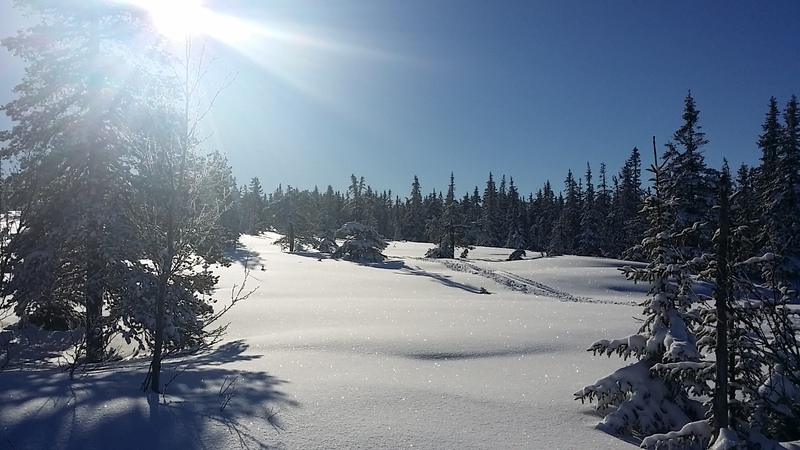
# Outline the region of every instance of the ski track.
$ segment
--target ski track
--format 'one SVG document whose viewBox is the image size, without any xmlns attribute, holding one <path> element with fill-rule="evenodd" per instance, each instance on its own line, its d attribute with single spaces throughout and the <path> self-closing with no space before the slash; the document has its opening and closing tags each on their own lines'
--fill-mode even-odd
<svg viewBox="0 0 800 450">
<path fill-rule="evenodd" d="M 506 289 L 523 293 L 554 298 L 567 302 L 611 304 L 630 306 L 635 306 L 635 302 L 624 302 L 593 299 L 588 297 L 576 296 L 562 290 L 548 286 L 544 284 L 506 271 L 489 269 L 485 269 L 469 262 L 444 259 L 418 258 L 422 260 L 440 263 L 451 270 L 475 275 L 487 278 L 499 284 Z"/>
</svg>

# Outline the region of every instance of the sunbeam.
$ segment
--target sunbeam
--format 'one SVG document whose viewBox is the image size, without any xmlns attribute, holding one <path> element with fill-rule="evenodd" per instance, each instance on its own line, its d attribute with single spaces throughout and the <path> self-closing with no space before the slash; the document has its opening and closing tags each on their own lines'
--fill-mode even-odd
<svg viewBox="0 0 800 450">
<path fill-rule="evenodd" d="M 154 26 L 165 38 L 175 41 L 181 41 L 191 36 L 202 35 L 210 37 L 230 45 L 246 41 L 260 32 L 258 27 L 241 19 L 216 12 L 204 6 L 202 0 L 123 0 L 128 3 L 145 10 L 150 16 Z"/>
</svg>

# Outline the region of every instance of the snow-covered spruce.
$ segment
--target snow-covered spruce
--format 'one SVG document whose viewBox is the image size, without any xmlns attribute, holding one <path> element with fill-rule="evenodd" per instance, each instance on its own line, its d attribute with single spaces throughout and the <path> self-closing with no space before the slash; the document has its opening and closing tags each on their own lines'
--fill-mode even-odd
<svg viewBox="0 0 800 450">
<path fill-rule="evenodd" d="M 706 408 L 698 398 L 712 394 L 710 383 L 713 376 L 713 363 L 702 358 L 694 331 L 698 326 L 700 301 L 693 288 L 693 268 L 684 259 L 680 248 L 695 235 L 696 227 L 674 230 L 672 218 L 677 212 L 670 210 L 669 202 L 658 196 L 660 183 L 664 178 L 661 166 L 652 168 L 656 176 L 656 195 L 648 197 L 643 210 L 650 220 L 650 228 L 636 250 L 651 262 L 644 268 L 625 267 L 621 270 L 630 281 L 648 283 L 650 298 L 642 302 L 644 321 L 637 334 L 621 339 L 596 341 L 588 350 L 596 354 L 617 355 L 625 359 L 633 357 L 639 360 L 576 392 L 574 398 L 597 403 L 595 408 L 605 416 L 598 427 L 615 434 L 646 437 L 648 448 L 677 448 L 706 448 L 712 436 L 703 427 L 686 425 L 704 420 Z"/>
<path fill-rule="evenodd" d="M 387 258 L 381 253 L 388 245 L 385 239 L 377 233 L 375 229 L 369 226 L 356 222 L 348 222 L 341 227 L 336 233 L 337 238 L 346 239 L 344 243 L 332 254 L 334 258 L 341 258 L 355 261 L 359 261 L 375 263 L 382 262 Z"/>
</svg>

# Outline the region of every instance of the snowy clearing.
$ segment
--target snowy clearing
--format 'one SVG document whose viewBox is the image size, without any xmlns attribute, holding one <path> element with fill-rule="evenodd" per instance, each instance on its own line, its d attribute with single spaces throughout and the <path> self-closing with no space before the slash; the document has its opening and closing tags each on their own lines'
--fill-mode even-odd
<svg viewBox="0 0 800 450">
<path fill-rule="evenodd" d="M 245 263 L 252 269 L 248 287 L 258 286 L 256 293 L 229 313 L 230 326 L 225 342 L 207 354 L 165 363 L 166 396 L 143 394 L 139 389 L 147 369 L 145 360 L 131 359 L 100 369 L 76 372 L 74 379 L 57 367 L 7 367 L 1 373 L 0 448 L 186 448 L 207 449 L 240 448 L 562 448 L 636 448 L 632 444 L 594 429 L 599 420 L 592 407 L 573 400 L 573 393 L 627 363 L 615 358 L 593 357 L 585 351 L 596 339 L 625 336 L 635 332 L 640 308 L 630 305 L 643 299 L 646 286 L 634 286 L 619 273 L 620 261 L 578 257 L 539 258 L 537 253 L 522 261 L 504 262 L 512 250 L 476 248 L 465 261 L 426 260 L 422 257 L 431 244 L 392 242 L 384 253 L 390 258 L 383 264 L 365 265 L 325 258 L 313 252 L 286 255 L 272 243 L 278 236 L 269 233 L 258 237 L 244 236 L 232 267 L 219 269 L 220 302 L 243 277 Z M 33 336 L 6 347 L 13 358 L 28 344 L 53 343 L 53 337 Z M 6 330 L 1 344 L 13 336 Z"/>
</svg>

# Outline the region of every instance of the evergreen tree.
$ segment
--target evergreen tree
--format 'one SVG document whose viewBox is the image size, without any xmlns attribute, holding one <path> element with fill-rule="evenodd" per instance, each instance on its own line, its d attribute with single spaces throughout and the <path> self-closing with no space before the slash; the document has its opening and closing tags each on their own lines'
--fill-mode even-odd
<svg viewBox="0 0 800 450">
<path fill-rule="evenodd" d="M 618 355 L 625 359 L 632 357 L 638 360 L 576 393 L 576 399 L 598 402 L 596 409 L 605 415 L 600 426 L 614 433 L 647 436 L 679 430 L 690 424 L 689 429 L 701 431 L 701 438 L 707 443 L 710 438 L 710 427 L 702 421 L 704 412 L 701 404 L 691 397 L 708 395 L 712 392 L 707 376 L 714 366 L 702 360 L 694 332 L 699 316 L 697 311 L 698 299 L 692 286 L 694 270 L 679 250 L 682 241 L 694 233 L 691 228 L 678 233 L 668 232 L 673 220 L 665 214 L 671 199 L 659 196 L 665 190 L 664 165 L 650 167 L 655 176 L 656 194 L 646 199 L 644 210 L 651 225 L 638 251 L 647 256 L 650 262 L 644 269 L 626 267 L 623 272 L 630 280 L 650 283 L 649 298 L 641 304 L 644 308 L 644 321 L 638 333 L 621 339 L 596 341 L 589 349 L 596 354 Z M 646 439 L 643 445 L 654 445 Z"/>
<path fill-rule="evenodd" d="M 482 208 L 482 213 L 479 220 L 480 222 L 481 238 L 480 243 L 487 246 L 499 246 L 498 225 L 501 219 L 499 216 L 498 192 L 493 177 L 492 173 L 489 173 L 489 177 L 486 184 L 481 202 Z"/>
<path fill-rule="evenodd" d="M 506 176 L 502 175 L 500 183 L 497 190 L 497 207 L 494 227 L 495 241 L 495 246 L 505 246 L 510 232 L 509 211 L 510 201 Z"/>
<path fill-rule="evenodd" d="M 376 229 L 382 236 L 395 236 L 397 225 L 391 212 L 393 208 L 392 191 L 383 191 L 380 195 L 375 197 L 373 215 L 376 221 Z"/>
<path fill-rule="evenodd" d="M 565 197 L 563 200 L 563 207 L 556 223 L 555 228 L 558 232 L 554 231 L 551 237 L 550 251 L 547 253 L 560 254 L 574 254 L 577 250 L 580 233 L 581 203 L 581 194 L 577 183 L 574 178 L 571 170 L 570 170 L 565 181 Z"/>
<path fill-rule="evenodd" d="M 444 201 L 440 193 L 437 195 L 435 191 L 428 195 L 423 202 L 423 208 L 425 212 L 425 242 L 437 242 L 443 234 L 445 229 L 445 225 L 442 221 L 443 205 Z"/>
<path fill-rule="evenodd" d="M 455 258 L 455 250 L 457 246 L 461 246 L 470 245 L 464 243 L 465 235 L 465 226 L 462 222 L 462 214 L 459 207 L 459 204 L 455 198 L 455 184 L 453 172 L 451 172 L 447 193 L 444 199 L 443 210 L 440 221 L 441 227 L 441 233 L 437 240 L 432 240 L 432 242 L 438 242 L 438 246 L 440 253 L 443 257 L 451 258 Z M 466 197 L 465 202 L 469 203 L 469 198 Z"/>
<path fill-rule="evenodd" d="M 604 257 L 617 256 L 609 252 L 610 239 L 609 237 L 614 227 L 607 221 L 610 213 L 611 205 L 611 192 L 607 182 L 606 167 L 605 163 L 601 163 L 599 171 L 599 181 L 597 193 L 595 201 L 595 215 L 599 232 L 599 240 L 598 244 L 600 252 L 598 256 L 606 256 Z"/>
<path fill-rule="evenodd" d="M 346 214 L 348 220 L 366 223 L 369 221 L 368 212 L 367 198 L 365 197 L 366 185 L 364 177 L 359 178 L 351 173 L 351 182 L 347 192 L 347 196 L 343 210 Z"/>
<path fill-rule="evenodd" d="M 132 210 L 134 191 L 131 181 L 131 137 L 140 132 L 139 125 L 152 112 L 150 93 L 164 93 L 166 82 L 152 68 L 162 63 L 163 54 L 155 50 L 156 43 L 141 16 L 135 9 L 116 2 L 100 1 L 85 4 L 42 1 L 16 4 L 41 17 L 37 25 L 2 41 L 4 47 L 27 62 L 26 75 L 15 90 L 18 96 L 2 108 L 15 124 L 12 131 L 1 136 L 7 143 L 2 157 L 19 159 L 21 169 L 17 182 L 26 191 L 17 190 L 19 204 L 26 205 L 23 229 L 11 244 L 16 259 L 12 267 L 14 283 L 7 286 L 6 295 L 13 295 L 16 311 L 23 319 L 35 316 L 44 309 L 55 308 L 67 318 L 81 308 L 86 331 L 85 354 L 87 361 L 98 361 L 104 357 L 105 345 L 114 325 L 103 317 L 104 298 L 117 292 L 127 271 L 126 261 L 138 261 L 140 254 Z"/>
<path fill-rule="evenodd" d="M 275 243 L 290 252 L 301 251 L 308 247 L 317 247 L 319 242 L 316 235 L 317 225 L 316 215 L 317 209 L 311 194 L 307 191 L 301 191 L 288 185 L 285 193 L 278 197 L 273 197 L 272 201 L 266 207 L 271 228 L 284 235 L 275 241 Z"/>
<path fill-rule="evenodd" d="M 800 217 L 800 195 L 797 189 L 800 184 L 800 115 L 797 98 L 792 96 L 783 113 L 784 125 L 777 123 L 777 109 L 774 98 L 770 102 L 770 110 L 763 128 L 764 132 L 759 141 L 762 152 L 762 165 L 758 179 L 760 212 L 763 227 L 759 242 L 765 251 L 776 255 L 775 278 L 785 285 L 775 287 L 796 289 L 800 279 L 800 245 L 797 238 L 800 234 L 800 226 L 796 220 L 787 220 L 787 218 Z"/>
<path fill-rule="evenodd" d="M 409 240 L 417 242 L 422 242 L 425 238 L 425 212 L 423 206 L 423 202 L 420 183 L 416 175 L 412 184 L 411 198 L 407 202 L 407 207 L 406 211 L 404 237 Z"/>
<path fill-rule="evenodd" d="M 717 361 L 726 361 L 723 365 L 717 364 L 715 407 L 709 417 L 717 428 L 728 427 L 750 448 L 774 448 L 777 441 L 795 440 L 800 437 L 800 349 L 798 339 L 798 312 L 788 305 L 797 298 L 793 291 L 775 289 L 782 283 L 774 283 L 775 269 L 780 262 L 771 252 L 764 253 L 752 244 L 752 218 L 741 210 L 746 208 L 747 183 L 739 182 L 729 202 L 735 206 L 729 216 L 726 212 L 725 199 L 730 189 L 730 175 L 726 164 L 721 174 L 719 187 L 720 227 L 714 234 L 716 255 L 703 255 L 702 260 L 708 261 L 707 269 L 699 273 L 700 279 L 713 284 L 718 307 L 703 312 L 704 328 L 698 332 L 698 340 L 706 347 L 714 347 Z M 743 179 L 746 171 L 739 169 L 739 180 Z M 767 280 L 764 285 L 758 279 Z M 754 251 L 748 256 L 745 251 Z"/>
<path fill-rule="evenodd" d="M 547 251 L 551 240 L 553 227 L 558 215 L 558 207 L 555 196 L 549 181 L 546 181 L 542 189 L 537 192 L 536 197 L 529 207 L 528 216 L 528 220 L 531 225 L 529 241 L 531 249 L 541 251 Z"/>
<path fill-rule="evenodd" d="M 627 259 L 637 260 L 642 258 L 631 250 L 639 241 L 646 228 L 646 221 L 639 213 L 643 203 L 644 197 L 641 180 L 641 157 L 638 148 L 634 147 L 629 157 L 625 162 L 619 174 L 618 196 L 615 223 L 623 225 L 619 236 L 618 249 L 623 250 L 617 256 L 623 256 Z"/>
<path fill-rule="evenodd" d="M 242 222 L 241 226 L 243 231 L 248 234 L 256 235 L 266 230 L 266 218 L 264 194 L 260 181 L 258 177 L 253 177 L 247 187 L 243 190 L 241 204 L 242 202 Z"/>
<path fill-rule="evenodd" d="M 712 214 L 713 196 L 715 182 L 713 172 L 707 170 L 700 148 L 708 143 L 699 123 L 699 113 L 690 92 L 685 99 L 685 109 L 683 115 L 684 124 L 675 132 L 672 140 L 666 144 L 667 149 L 662 158 L 668 165 L 665 174 L 666 179 L 663 187 L 665 197 L 671 199 L 669 206 L 674 222 L 670 231 L 676 233 L 685 228 L 697 225 L 701 230 L 691 240 L 684 242 L 681 250 L 687 256 L 700 256 L 704 252 L 709 250 L 713 227 L 705 224 L 715 221 Z"/>
<path fill-rule="evenodd" d="M 592 174 L 590 166 L 588 162 L 585 176 L 586 182 L 586 189 L 584 195 L 583 207 L 581 213 L 581 219 L 580 226 L 581 232 L 579 240 L 578 254 L 588 256 L 601 256 L 602 240 L 600 225 L 601 222 L 596 205 L 596 198 L 592 181 Z"/>
<path fill-rule="evenodd" d="M 336 237 L 347 240 L 333 254 L 333 258 L 341 258 L 372 263 L 382 262 L 387 258 L 381 253 L 388 245 L 383 237 L 378 234 L 373 228 L 356 222 L 348 222 L 339 229 L 336 233 Z"/>
<path fill-rule="evenodd" d="M 731 219 L 738 237 L 737 245 L 731 247 L 731 260 L 744 260 L 756 254 L 758 250 L 758 234 L 760 227 L 758 213 L 757 190 L 754 179 L 754 171 L 742 163 L 737 172 L 734 194 L 731 199 Z"/>
<path fill-rule="evenodd" d="M 343 222 L 342 211 L 344 204 L 344 200 L 339 192 L 335 192 L 332 186 L 328 185 L 325 192 L 322 196 L 320 204 L 320 220 L 318 234 L 324 237 L 332 237 L 338 228 L 338 224 Z"/>
<path fill-rule="evenodd" d="M 633 255 L 630 250 L 625 254 L 627 250 L 634 248 L 628 245 L 628 237 L 625 232 L 625 228 L 619 224 L 625 224 L 625 213 L 626 209 L 622 205 L 624 197 L 622 193 L 618 176 L 612 176 L 612 181 L 609 212 L 604 220 L 604 228 L 606 231 L 606 238 L 608 243 L 606 251 L 608 257 L 619 258 L 627 257 L 630 260 L 641 260 L 644 255 Z"/>
<path fill-rule="evenodd" d="M 520 249 L 524 249 L 528 247 L 527 238 L 527 216 L 524 205 L 520 198 L 512 176 L 506 196 L 506 217 L 505 221 L 507 232 L 507 236 L 504 246 L 507 248 Z"/>
<path fill-rule="evenodd" d="M 565 202 L 562 194 L 559 194 L 553 205 L 553 217 L 557 218 L 551 226 L 546 249 L 548 256 L 559 256 L 568 253 L 572 241 L 564 214 Z"/>
</svg>

